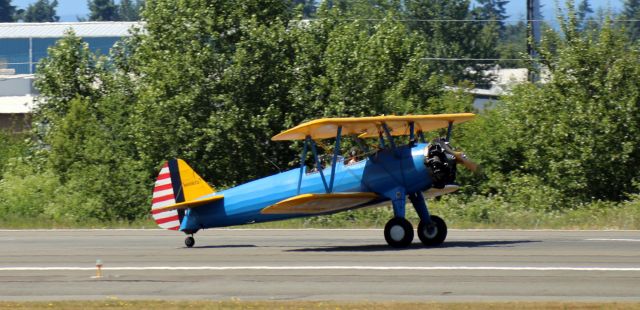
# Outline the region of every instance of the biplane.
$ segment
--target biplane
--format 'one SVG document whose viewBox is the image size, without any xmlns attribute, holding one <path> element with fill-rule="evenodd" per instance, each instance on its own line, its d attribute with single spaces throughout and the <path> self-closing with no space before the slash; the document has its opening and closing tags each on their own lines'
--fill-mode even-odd
<svg viewBox="0 0 640 310">
<path fill-rule="evenodd" d="M 459 188 L 455 181 L 457 163 L 474 170 L 478 167 L 462 153 L 455 151 L 449 146 L 453 125 L 470 120 L 476 115 L 470 113 L 452 114 L 362 117 L 356 118 L 324 118 L 304 123 L 271 137 L 273 141 L 302 140 L 303 146 L 299 168 L 252 181 L 232 188 L 216 191 L 206 182 L 182 159 L 172 159 L 164 163 L 156 180 L 152 198 L 152 217 L 161 228 L 181 231 L 187 234 L 185 245 L 190 248 L 196 243 L 193 234 L 202 229 L 281 220 L 299 217 L 322 215 L 359 208 L 392 204 L 394 217 L 384 226 L 384 238 L 390 246 L 400 248 L 409 246 L 414 239 L 413 225 L 405 218 L 407 197 L 420 218 L 417 233 L 420 240 L 425 246 L 437 246 L 444 242 L 447 235 L 447 227 L 445 221 L 429 212 L 425 197 L 434 197 L 453 192 Z M 345 161 L 340 149 L 345 138 L 353 139 L 362 156 Z M 329 163 L 322 163 L 317 144 L 326 139 L 335 140 Z M 426 142 L 424 132 L 446 128 L 446 136 Z M 378 139 L 372 147 L 364 139 Z M 307 167 L 307 157 L 312 157 L 312 167 Z"/>
</svg>

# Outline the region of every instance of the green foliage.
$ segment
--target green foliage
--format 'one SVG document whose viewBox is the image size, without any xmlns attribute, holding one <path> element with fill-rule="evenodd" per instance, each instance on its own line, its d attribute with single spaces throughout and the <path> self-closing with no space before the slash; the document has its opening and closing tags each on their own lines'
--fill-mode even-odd
<svg viewBox="0 0 640 310">
<path fill-rule="evenodd" d="M 36 131 L 38 136 L 47 147 L 42 152 L 47 161 L 45 169 L 54 175 L 67 195 L 62 195 L 67 203 L 51 206 L 47 214 L 56 218 L 79 220 L 93 219 L 106 220 L 134 220 L 145 215 L 148 198 L 145 194 L 149 181 L 146 168 L 136 159 L 136 153 L 131 138 L 129 116 L 133 109 L 131 102 L 136 99 L 131 93 L 132 83 L 126 74 L 114 68 L 107 70 L 107 63 L 90 52 L 86 43 L 72 33 L 68 33 L 66 37 L 60 40 L 49 52 L 50 57 L 40 63 L 36 83 L 44 100 L 39 104 L 35 118 L 40 125 Z"/>
<path fill-rule="evenodd" d="M 296 145 L 271 142 L 270 137 L 303 121 L 324 116 L 353 116 L 377 114 L 435 112 L 468 110 L 469 98 L 443 91 L 445 80 L 420 61 L 426 43 L 391 14 L 375 24 L 341 20 L 339 9 L 324 9 L 319 20 L 311 22 L 291 21 L 291 7 L 281 0 L 245 2 L 241 7 L 227 0 L 212 4 L 160 1 L 149 3 L 144 12 L 146 32 L 134 31 L 134 36 L 119 43 L 112 50 L 108 61 L 91 53 L 86 43 L 71 32 L 49 49 L 49 56 L 39 64 L 36 85 L 42 97 L 35 115 L 35 143 L 32 147 L 37 155 L 6 173 L 6 177 L 14 185 L 3 188 L 7 197 L 24 196 L 24 204 L 10 214 L 41 217 L 63 222 L 136 220 L 145 216 L 149 198 L 148 190 L 158 164 L 170 157 L 183 157 L 216 186 L 228 186 L 273 173 L 272 162 L 284 167 L 297 155 Z M 43 195 L 21 195 L 30 185 Z M 17 201 L 5 201 L 2 206 L 10 208 Z M 355 6 L 359 11 L 367 8 L 364 2 Z M 56 200 L 45 201 L 45 197 L 56 195 Z M 36 184 L 43 177 L 48 181 Z"/>
<path fill-rule="evenodd" d="M 34 3 L 29 5 L 26 10 L 22 19 L 26 22 L 57 22 L 60 18 L 56 14 L 56 8 L 58 4 L 57 0 L 50 1 L 48 0 L 38 0 Z"/>
<path fill-rule="evenodd" d="M 430 211 L 445 219 L 449 228 L 493 228 L 534 229 L 617 229 L 636 230 L 640 228 L 640 199 L 636 196 L 630 200 L 619 203 L 597 201 L 587 204 L 580 205 L 568 210 L 548 210 L 544 208 L 530 208 L 508 202 L 504 198 L 496 196 L 487 197 L 478 195 L 468 200 L 461 196 L 451 195 L 438 199 L 429 201 Z M 325 216 L 302 218 L 278 222 L 263 223 L 252 225 L 259 228 L 340 228 L 347 227 L 370 228 L 383 228 L 386 223 L 393 215 L 391 206 L 351 210 Z M 407 219 L 417 227 L 419 219 L 415 212 L 407 212 Z M 542 197 L 545 192 L 539 191 L 537 196 Z M 408 210 L 412 209 L 411 205 L 407 205 Z"/>
<path fill-rule="evenodd" d="M 470 131 L 478 134 L 466 137 L 462 143 L 469 152 L 483 164 L 488 181 L 475 179 L 482 193 L 499 195 L 510 203 L 531 202 L 553 209 L 569 208 L 595 200 L 607 200 L 620 201 L 635 190 L 632 182 L 640 177 L 636 168 L 640 162 L 640 115 L 639 110 L 640 94 L 637 90 L 640 82 L 640 68 L 637 64 L 638 50 L 628 45 L 625 36 L 610 26 L 604 26 L 597 37 L 579 31 L 575 12 L 569 9 L 568 20 L 561 25 L 565 32 L 564 38 L 556 37 L 543 43 L 540 52 L 550 72 L 551 80 L 541 85 L 523 85 L 515 88 L 510 96 L 505 97 L 496 109 L 485 114 L 474 124 L 470 124 Z"/>
<path fill-rule="evenodd" d="M 144 8 L 145 31 L 133 30 L 133 36 L 118 43 L 106 59 L 91 53 L 86 43 L 71 32 L 53 46 L 38 67 L 36 85 L 42 95 L 35 116 L 33 143 L 0 135 L 5 142 L 0 145 L 0 210 L 12 218 L 29 217 L 65 223 L 144 221 L 147 216 L 151 185 L 159 164 L 171 157 L 183 158 L 216 187 L 230 186 L 276 172 L 273 164 L 286 168 L 297 156 L 300 144 L 274 143 L 269 138 L 287 128 L 318 117 L 460 112 L 470 111 L 472 97 L 464 90 L 483 79 L 465 63 L 425 61 L 424 57 L 515 57 L 521 51 L 512 46 L 495 47 L 498 39 L 522 37 L 526 25 L 502 26 L 501 1 L 483 1 L 482 10 L 471 11 L 469 1 L 340 1 L 323 1 L 310 22 L 301 20 L 311 2 L 271 0 L 267 1 L 176 1 L 149 1 Z M 476 175 L 460 170 L 459 181 L 466 185 L 459 195 L 436 202 L 436 211 L 452 217 L 454 225 L 507 225 L 510 221 L 533 227 L 546 220 L 552 223 L 590 221 L 589 212 L 611 219 L 625 213 L 634 219 L 629 227 L 637 227 L 637 190 L 632 183 L 640 179 L 636 168 L 640 162 L 640 69 L 636 63 L 640 55 L 623 34 L 608 25 L 585 32 L 574 9 L 568 9 L 568 20 L 562 23 L 563 35 L 549 31 L 538 50 L 552 77 L 546 84 L 517 86 L 497 107 L 455 131 L 454 141 L 483 166 L 484 174 Z M 371 211 L 359 210 L 304 221 L 311 226 L 367 222 L 378 227 L 392 215 L 387 207 Z M 409 19 L 496 19 L 483 24 L 446 22 L 432 23 L 405 22 Z M 132 1 L 122 1 L 119 6 L 132 6 Z M 454 92 L 446 86 L 458 86 Z"/>
<path fill-rule="evenodd" d="M 44 218 L 44 211 L 51 202 L 52 198 L 56 197 L 56 189 L 59 188 L 59 183 L 54 173 L 50 171 L 40 173 L 35 169 L 24 163 L 21 163 L 9 171 L 4 173 L 3 177 L 0 181 L 0 210 L 4 215 L 21 216 L 35 218 L 42 216 Z"/>
<path fill-rule="evenodd" d="M 527 48 L 526 44 L 528 35 L 527 32 L 527 27 L 526 22 L 520 21 L 514 24 L 508 24 L 504 26 L 504 30 L 502 32 L 502 36 L 497 44 L 496 49 L 501 59 L 521 59 L 527 52 Z M 522 61 L 501 61 L 499 64 L 503 67 L 512 68 L 517 68 L 522 67 L 526 64 Z"/>
<path fill-rule="evenodd" d="M 93 209 L 95 218 L 104 219 L 123 219 L 132 220 L 143 214 L 146 209 L 141 207 L 147 202 L 147 198 L 141 194 L 146 188 L 145 175 L 138 162 L 129 157 L 119 132 L 113 132 L 110 126 L 118 117 L 110 114 L 109 108 L 114 107 L 113 102 L 114 98 L 109 97 L 100 101 L 96 111 L 86 101 L 78 100 L 72 100 L 69 112 L 62 122 L 51 132 L 49 140 L 51 147 L 49 157 L 52 169 L 59 174 L 62 182 L 69 187 L 84 195 L 98 200 L 101 204 Z M 104 115 L 104 119 L 98 119 L 95 115 Z"/>
<path fill-rule="evenodd" d="M 301 18 L 310 18 L 315 16 L 316 8 L 317 10 L 316 5 L 314 0 L 291 0 L 291 4 L 294 10 L 298 10 L 302 14 Z"/>
<path fill-rule="evenodd" d="M 594 13 L 593 9 L 591 7 L 589 0 L 581 0 L 578 6 L 577 11 L 578 19 L 580 23 L 583 23 L 588 16 L 589 14 Z"/>
<path fill-rule="evenodd" d="M 21 158 L 28 155 L 28 142 L 24 139 L 28 139 L 25 135 L 19 134 L 18 135 L 0 130 L 0 180 L 1 178 L 6 166 L 13 160 Z"/>
<path fill-rule="evenodd" d="M 431 211 L 447 219 L 449 227 L 466 228 L 503 228 L 526 229 L 629 229 L 634 230 L 640 228 L 640 200 L 635 199 L 619 203 L 596 201 L 587 204 L 577 205 L 573 209 L 553 210 L 530 208 L 523 208 L 517 204 L 513 204 L 500 197 L 493 196 L 489 197 L 475 196 L 471 199 L 461 199 L 455 196 L 449 196 L 441 201 L 431 205 Z M 546 194 L 541 189 L 536 196 L 542 197 Z"/>
<path fill-rule="evenodd" d="M 137 146 L 147 166 L 155 165 L 168 156 L 180 156 L 193 163 L 206 179 L 223 186 L 235 184 L 273 173 L 272 162 L 284 167 L 298 153 L 284 144 L 270 142 L 271 136 L 302 121 L 325 116 L 352 116 L 427 111 L 428 101 L 442 95 L 442 79 L 432 76 L 433 71 L 420 63 L 424 42 L 391 16 L 376 24 L 365 22 L 340 20 L 341 11 L 336 8 L 319 10 L 318 20 L 307 23 L 295 21 L 289 26 L 290 14 L 281 2 L 275 1 L 257 12 L 272 12 L 275 18 L 266 19 L 255 13 L 251 2 L 245 7 L 226 7 L 223 1 L 212 7 L 189 6 L 177 11 L 160 1 L 148 6 L 145 13 L 149 35 L 141 36 L 134 59 L 139 65 L 132 69 L 142 78 L 140 101 L 136 106 L 134 128 Z M 169 14 L 174 15 L 170 21 L 165 17 Z M 243 154 L 257 154 L 249 158 Z"/>
<path fill-rule="evenodd" d="M 481 85 L 487 82 L 486 77 L 477 73 L 491 66 L 491 62 L 467 61 L 450 61 L 446 58 L 466 59 L 497 58 L 495 46 L 499 37 L 500 22 L 457 22 L 461 20 L 487 19 L 481 10 L 470 10 L 470 0 L 448 0 L 426 1 L 411 0 L 405 2 L 406 16 L 410 21 L 408 26 L 417 31 L 423 36 L 426 43 L 426 49 L 423 57 L 429 58 L 428 63 L 435 71 L 444 73 L 452 77 L 455 82 L 469 80 Z M 442 21 L 451 19 L 455 21 Z M 467 70 L 471 67 L 475 70 Z"/>
<path fill-rule="evenodd" d="M 502 32 L 505 27 L 503 20 L 507 19 L 506 10 L 505 6 L 510 2 L 506 0 L 476 0 L 479 6 L 476 10 L 480 20 L 494 20 L 498 21 L 499 27 Z"/>
<path fill-rule="evenodd" d="M 38 63 L 35 86 L 43 95 L 44 101 L 39 103 L 36 112 L 36 121 L 48 124 L 66 115 L 69 109 L 69 102 L 75 98 L 82 98 L 94 101 L 100 97 L 103 91 L 101 86 L 100 79 L 103 70 L 102 65 L 97 58 L 89 49 L 88 44 L 74 34 L 70 29 L 63 38 L 56 42 L 54 46 L 48 49 L 48 57 Z"/>
</svg>

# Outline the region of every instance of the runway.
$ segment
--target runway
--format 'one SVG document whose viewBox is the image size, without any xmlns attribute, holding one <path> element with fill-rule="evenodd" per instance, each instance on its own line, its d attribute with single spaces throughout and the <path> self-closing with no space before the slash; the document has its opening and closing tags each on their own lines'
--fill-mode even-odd
<svg viewBox="0 0 640 310">
<path fill-rule="evenodd" d="M 510 230 L 451 230 L 444 246 L 436 248 L 423 248 L 416 238 L 410 249 L 396 250 L 386 246 L 381 230 L 253 230 L 228 229 L 200 231 L 196 236 L 196 247 L 188 249 L 183 246 L 184 235 L 176 232 L 157 230 L 0 230 L 0 300 L 56 300 L 101 299 L 109 297 L 133 299 L 298 300 L 423 301 L 640 301 L 640 231 L 532 231 Z M 96 259 L 103 262 L 103 278 L 94 280 Z"/>
</svg>

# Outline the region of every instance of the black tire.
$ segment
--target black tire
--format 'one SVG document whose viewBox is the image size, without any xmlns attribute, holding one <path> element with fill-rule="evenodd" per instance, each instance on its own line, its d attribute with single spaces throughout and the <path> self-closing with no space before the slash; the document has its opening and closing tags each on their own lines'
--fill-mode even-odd
<svg viewBox="0 0 640 310">
<path fill-rule="evenodd" d="M 417 231 L 418 236 L 422 243 L 426 246 L 436 246 L 440 245 L 445 241 L 447 234 L 447 228 L 446 224 L 444 220 L 437 216 L 431 216 L 431 221 L 434 226 L 433 227 L 434 231 L 429 232 L 426 224 L 424 221 L 420 221 Z"/>
<path fill-rule="evenodd" d="M 388 221 L 388 222 L 385 226 L 384 233 L 385 239 L 389 246 L 396 248 L 403 248 L 407 247 L 411 244 L 414 237 L 413 227 L 410 222 L 404 218 L 396 217 Z"/>
<path fill-rule="evenodd" d="M 189 248 L 193 247 L 195 244 L 195 239 L 191 236 L 185 238 L 185 245 Z"/>
</svg>

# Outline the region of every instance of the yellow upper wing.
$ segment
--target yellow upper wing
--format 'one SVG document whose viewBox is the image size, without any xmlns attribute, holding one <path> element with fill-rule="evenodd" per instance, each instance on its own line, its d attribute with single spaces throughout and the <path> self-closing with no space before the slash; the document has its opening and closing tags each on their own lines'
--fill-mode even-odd
<svg viewBox="0 0 640 310">
<path fill-rule="evenodd" d="M 393 136 L 409 135 L 411 122 L 415 123 L 415 132 L 421 131 L 425 132 L 448 127 L 449 122 L 456 124 L 470 120 L 474 118 L 476 114 L 470 113 L 458 113 L 454 114 L 415 115 L 397 116 L 383 116 L 351 118 L 324 118 L 304 123 L 283 132 L 271 138 L 275 141 L 282 140 L 301 140 L 308 136 L 315 139 L 335 138 L 338 126 L 342 126 L 342 135 L 356 135 L 362 138 L 371 137 L 378 137 L 379 132 L 382 132 L 382 123 L 386 124 L 389 128 Z"/>
</svg>

